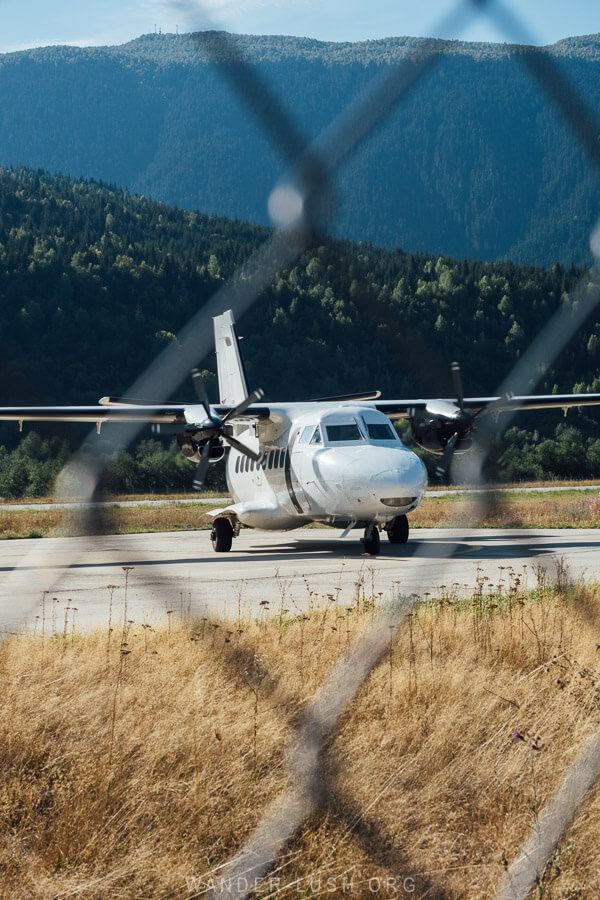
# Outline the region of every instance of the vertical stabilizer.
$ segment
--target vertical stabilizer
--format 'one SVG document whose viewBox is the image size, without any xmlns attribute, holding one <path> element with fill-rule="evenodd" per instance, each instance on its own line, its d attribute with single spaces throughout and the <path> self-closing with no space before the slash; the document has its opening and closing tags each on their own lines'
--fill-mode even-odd
<svg viewBox="0 0 600 900">
<path fill-rule="evenodd" d="M 248 395 L 247 383 L 235 328 L 235 320 L 231 310 L 227 310 L 221 315 L 213 318 L 217 361 L 220 402 L 225 405 L 236 405 L 242 402 Z"/>
</svg>

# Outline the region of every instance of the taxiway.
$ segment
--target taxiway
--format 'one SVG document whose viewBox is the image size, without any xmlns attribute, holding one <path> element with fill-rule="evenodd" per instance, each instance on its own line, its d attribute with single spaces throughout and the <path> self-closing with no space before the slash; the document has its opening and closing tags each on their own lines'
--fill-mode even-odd
<svg viewBox="0 0 600 900">
<path fill-rule="evenodd" d="M 244 529 L 229 554 L 216 554 L 212 550 L 208 531 L 203 531 L 5 541 L 0 543 L 0 626 L 8 631 L 42 627 L 42 595 L 45 599 L 46 629 L 49 625 L 49 608 L 61 624 L 66 610 L 68 627 L 86 628 L 107 625 L 110 584 L 119 586 L 114 591 L 114 616 L 123 616 L 125 568 L 131 566 L 128 576 L 127 617 L 136 622 L 165 620 L 167 613 L 237 618 L 239 608 L 245 614 L 269 610 L 276 614 L 282 606 L 292 614 L 335 598 L 342 604 L 351 605 L 357 589 L 376 593 L 383 602 L 395 593 L 439 593 L 441 585 L 464 592 L 473 588 L 478 575 L 506 585 L 511 567 L 531 588 L 535 585 L 538 569 L 555 578 L 557 567 L 566 567 L 571 577 L 600 580 L 600 531 L 595 529 L 414 529 L 408 545 L 392 546 L 383 538 L 379 557 L 362 556 L 358 532 L 342 540 L 330 529 L 303 529 L 285 533 L 263 533 Z"/>
</svg>

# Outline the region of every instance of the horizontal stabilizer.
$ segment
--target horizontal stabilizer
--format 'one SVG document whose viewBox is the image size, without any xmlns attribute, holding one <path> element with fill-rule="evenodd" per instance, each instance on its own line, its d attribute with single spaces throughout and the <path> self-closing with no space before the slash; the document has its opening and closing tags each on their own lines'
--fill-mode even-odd
<svg viewBox="0 0 600 900">
<path fill-rule="evenodd" d="M 116 406 L 127 405 L 146 406 L 157 407 L 174 406 L 181 407 L 185 405 L 183 403 L 175 401 L 154 401 L 139 399 L 109 397 L 103 397 L 98 401 L 100 406 Z"/>
<path fill-rule="evenodd" d="M 381 396 L 381 391 L 376 390 L 374 391 L 370 391 L 330 397 L 319 398 L 309 402 L 341 402 L 357 400 L 378 400 Z"/>
</svg>

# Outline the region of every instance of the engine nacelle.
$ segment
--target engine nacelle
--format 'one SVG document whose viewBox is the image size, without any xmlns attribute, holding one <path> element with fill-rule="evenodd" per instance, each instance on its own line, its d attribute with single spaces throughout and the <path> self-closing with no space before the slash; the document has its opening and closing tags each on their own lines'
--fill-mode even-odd
<svg viewBox="0 0 600 900">
<path fill-rule="evenodd" d="M 442 455 L 448 441 L 457 430 L 455 422 L 432 416 L 425 411 L 418 411 L 410 420 L 412 436 L 415 442 L 424 449 L 438 455 Z M 464 452 L 470 449 L 472 445 L 472 438 L 469 430 L 458 439 L 454 452 Z"/>
<path fill-rule="evenodd" d="M 203 449 L 207 442 L 207 439 L 198 439 L 197 434 L 191 434 L 187 432 L 177 434 L 177 441 L 179 448 L 184 456 L 192 462 L 199 462 Z M 217 462 L 223 458 L 225 454 L 225 446 L 223 442 L 220 438 L 210 438 L 209 462 Z"/>
</svg>

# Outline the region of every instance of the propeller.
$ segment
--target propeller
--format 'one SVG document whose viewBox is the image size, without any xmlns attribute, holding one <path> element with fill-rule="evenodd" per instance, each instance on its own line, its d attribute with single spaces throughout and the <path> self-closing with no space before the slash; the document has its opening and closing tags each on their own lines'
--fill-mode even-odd
<svg viewBox="0 0 600 900">
<path fill-rule="evenodd" d="M 208 468 L 211 451 L 214 445 L 219 446 L 221 439 L 240 452 L 257 462 L 263 455 L 251 449 L 247 445 L 226 433 L 225 426 L 231 420 L 243 414 L 251 404 L 260 400 L 264 396 L 264 392 L 260 389 L 251 392 L 244 400 L 233 408 L 222 418 L 212 413 L 202 375 L 198 369 L 193 369 L 192 374 L 192 381 L 197 395 L 206 415 L 207 420 L 200 425 L 199 430 L 205 433 L 211 432 L 203 446 L 199 461 L 194 475 L 193 486 L 195 490 L 201 490 L 204 484 Z"/>
<path fill-rule="evenodd" d="M 451 373 L 456 401 L 438 400 L 431 400 L 426 407 L 427 414 L 447 422 L 447 429 L 451 432 L 447 438 L 443 453 L 440 461 L 436 468 L 435 472 L 440 481 L 444 481 L 449 471 L 455 448 L 460 439 L 466 437 L 471 430 L 477 414 L 464 409 L 464 395 L 462 379 L 459 362 L 454 361 L 451 365 Z"/>
<path fill-rule="evenodd" d="M 498 398 L 475 412 L 470 412 L 464 408 L 464 393 L 461 372 L 459 363 L 455 361 L 451 365 L 451 372 L 456 401 L 438 400 L 431 400 L 426 407 L 426 411 L 436 418 L 444 420 L 448 423 L 448 429 L 454 429 L 447 439 L 441 459 L 435 470 L 436 475 L 442 482 L 446 479 L 457 443 L 469 434 L 478 415 L 486 415 L 505 411 L 513 395 L 509 394 Z"/>
</svg>

